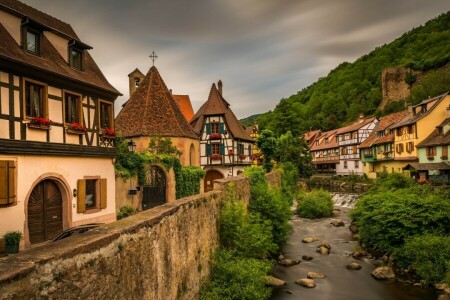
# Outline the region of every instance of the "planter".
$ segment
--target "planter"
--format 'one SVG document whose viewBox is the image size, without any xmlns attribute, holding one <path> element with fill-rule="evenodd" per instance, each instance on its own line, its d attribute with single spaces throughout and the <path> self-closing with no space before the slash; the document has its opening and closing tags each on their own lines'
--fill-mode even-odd
<svg viewBox="0 0 450 300">
<path fill-rule="evenodd" d="M 29 123 L 27 124 L 28 128 L 44 130 L 50 130 L 50 125 L 37 124 L 33 123 Z"/>
<path fill-rule="evenodd" d="M 66 129 L 66 133 L 71 134 L 76 134 L 81 135 L 85 133 L 87 131 L 76 130 L 70 129 Z"/>
<path fill-rule="evenodd" d="M 427 159 L 430 160 L 434 160 L 434 156 L 428 156 Z"/>
<path fill-rule="evenodd" d="M 211 133 L 209 137 L 210 140 L 220 140 L 221 138 L 221 134 L 217 133 Z"/>
<path fill-rule="evenodd" d="M 19 252 L 19 244 L 6 244 L 5 246 L 5 250 L 7 254 L 14 254 Z"/>
<path fill-rule="evenodd" d="M 220 160 L 222 159 L 222 155 L 218 154 L 214 154 L 210 156 L 210 159 L 213 160 Z"/>
</svg>

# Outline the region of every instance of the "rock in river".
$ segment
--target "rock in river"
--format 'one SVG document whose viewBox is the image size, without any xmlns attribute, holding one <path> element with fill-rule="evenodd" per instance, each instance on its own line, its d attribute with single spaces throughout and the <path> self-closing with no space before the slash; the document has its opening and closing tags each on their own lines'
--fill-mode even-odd
<svg viewBox="0 0 450 300">
<path fill-rule="evenodd" d="M 279 260 L 278 263 L 280 265 L 287 267 L 299 264 L 301 262 L 298 260 L 290 260 L 292 259 L 284 258 L 286 259 Z"/>
<path fill-rule="evenodd" d="M 306 236 L 308 237 L 303 238 L 302 242 L 305 243 L 309 243 L 314 242 L 319 240 L 318 238 L 310 236 Z"/>
<path fill-rule="evenodd" d="M 352 253 L 352 257 L 357 259 L 363 257 L 367 256 L 369 254 L 366 251 L 362 250 L 357 250 Z"/>
<path fill-rule="evenodd" d="M 361 265 L 360 265 L 357 263 L 354 262 L 350 264 L 345 267 L 349 270 L 360 270 L 362 268 Z"/>
<path fill-rule="evenodd" d="M 323 246 L 319 246 L 316 251 L 317 252 L 321 254 L 325 255 L 329 254 L 330 250 L 327 248 Z"/>
<path fill-rule="evenodd" d="M 302 259 L 305 261 L 309 261 L 313 260 L 313 257 L 312 256 L 304 255 L 303 254 Z"/>
<path fill-rule="evenodd" d="M 333 219 L 335 220 L 332 220 L 330 224 L 336 227 L 341 227 L 345 226 L 345 224 L 342 220 L 338 219 Z"/>
<path fill-rule="evenodd" d="M 311 279 L 325 279 L 326 277 L 326 275 L 314 272 L 308 272 L 307 275 L 308 278 Z"/>
<path fill-rule="evenodd" d="M 391 267 L 387 266 L 381 266 L 383 267 L 379 267 L 372 271 L 371 275 L 375 278 L 381 280 L 390 280 L 395 279 L 395 275 Z"/>
<path fill-rule="evenodd" d="M 277 287 L 286 285 L 286 282 L 280 279 L 276 278 L 272 276 L 268 276 L 267 279 L 267 285 L 273 287 Z"/>
<path fill-rule="evenodd" d="M 312 288 L 316 287 L 316 284 L 314 280 L 310 279 L 302 278 L 304 279 L 298 279 L 295 283 L 308 288 Z"/>
</svg>

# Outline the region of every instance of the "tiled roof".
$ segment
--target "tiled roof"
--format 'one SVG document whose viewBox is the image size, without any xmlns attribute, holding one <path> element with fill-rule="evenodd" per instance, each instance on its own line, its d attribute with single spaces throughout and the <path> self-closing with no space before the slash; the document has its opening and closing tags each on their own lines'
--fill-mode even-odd
<svg viewBox="0 0 450 300">
<path fill-rule="evenodd" d="M 320 133 L 321 130 L 311 130 L 307 132 L 306 132 L 303 137 L 305 141 L 309 141 L 310 139 L 315 137 L 318 133 Z"/>
<path fill-rule="evenodd" d="M 381 137 L 377 137 L 377 132 L 383 131 L 393 126 L 398 122 L 402 121 L 407 115 L 407 111 L 403 111 L 394 113 L 381 117 L 375 128 L 366 140 L 361 143 L 359 147 L 362 148 L 368 148 L 374 145 L 376 145 L 394 142 L 395 138 L 394 134 L 389 134 Z"/>
<path fill-rule="evenodd" d="M 445 133 L 445 134 L 441 133 L 442 127 L 448 125 L 450 122 L 450 118 L 448 118 L 442 122 L 433 132 L 420 143 L 416 146 L 419 147 L 437 146 L 440 145 L 450 145 L 450 130 Z"/>
<path fill-rule="evenodd" d="M 200 108 L 194 116 L 190 122 L 190 123 L 194 130 L 198 135 L 200 134 L 204 123 L 205 116 L 218 115 L 224 115 L 225 120 L 228 128 L 232 135 L 236 138 L 249 141 L 254 141 L 247 133 L 230 108 L 230 104 L 225 100 L 217 89 L 215 84 L 212 84 L 208 99 Z"/>
<path fill-rule="evenodd" d="M 193 131 L 184 117 L 160 75 L 156 67 L 152 66 L 133 94 L 119 113 L 115 122 L 117 131 L 126 137 L 143 136 L 188 137 L 198 139 L 197 135 Z"/>
<path fill-rule="evenodd" d="M 186 120 L 189 122 L 192 118 L 194 116 L 194 112 L 192 107 L 189 95 L 173 95 L 174 100 L 175 100 L 179 107 Z"/>
<path fill-rule="evenodd" d="M 13 0 L 0 0 L 0 8 L 4 8 L 17 15 L 21 17 L 27 17 L 36 22 L 64 35 L 68 37 L 80 41 L 70 24 L 68 24 L 58 19 L 40 11 L 19 1 Z"/>
<path fill-rule="evenodd" d="M 434 104 L 433 106 L 429 107 L 428 108 L 426 112 L 422 112 L 422 111 L 419 112 L 414 115 L 407 118 L 393 126 L 392 128 L 397 128 L 415 123 L 416 122 L 421 119 L 427 115 L 447 96 L 450 92 L 447 92 L 443 94 L 433 98 L 427 99 L 423 101 L 419 104 L 413 107 L 417 107 L 428 103 L 437 100 Z"/>
<path fill-rule="evenodd" d="M 316 138 L 316 141 L 319 141 L 319 145 L 314 144 L 310 147 L 310 151 L 317 151 L 321 150 L 328 149 L 338 148 L 339 146 L 338 142 L 337 142 L 335 137 L 338 130 L 339 129 L 337 129 L 329 131 L 319 134 Z M 325 143 L 326 138 L 328 138 L 328 143 Z"/>
<path fill-rule="evenodd" d="M 65 79 L 83 83 L 83 84 L 104 90 L 117 96 L 120 94 L 107 80 L 88 52 L 84 50 L 83 71 L 76 70 L 70 67 L 67 62 L 58 52 L 47 38 L 43 34 L 41 38 L 41 55 L 38 56 L 27 53 L 12 37 L 2 24 L 0 24 L 0 58 L 5 59 L 15 65 L 22 65 L 33 68 L 44 74 L 48 72 L 55 74 L 60 77 Z M 61 26 L 67 29 L 66 26 L 71 29 L 69 25 L 33 9 L 17 1 L 10 1 L 0 0 L 1 5 L 5 5 L 5 3 L 15 3 L 28 8 L 22 11 L 33 11 L 37 15 L 41 14 L 53 23 L 58 24 L 66 24 Z"/>
<path fill-rule="evenodd" d="M 403 169 L 407 169 L 410 167 L 415 168 L 413 169 L 421 171 L 424 170 L 450 170 L 450 163 L 445 162 L 441 162 L 439 163 L 411 163 L 404 167 Z"/>
<path fill-rule="evenodd" d="M 372 118 L 367 118 L 362 120 L 362 121 L 359 120 L 352 124 L 348 126 L 344 127 L 338 129 L 338 133 L 336 134 L 341 134 L 358 130 L 362 127 L 372 122 L 377 119 L 374 117 L 370 117 Z"/>
</svg>

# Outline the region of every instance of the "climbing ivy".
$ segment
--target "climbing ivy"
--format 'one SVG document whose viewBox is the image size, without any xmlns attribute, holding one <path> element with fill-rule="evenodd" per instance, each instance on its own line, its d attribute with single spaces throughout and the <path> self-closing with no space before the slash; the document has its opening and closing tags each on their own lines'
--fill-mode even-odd
<svg viewBox="0 0 450 300">
<path fill-rule="evenodd" d="M 176 198 L 178 199 L 200 193 L 200 181 L 205 175 L 205 171 L 197 167 L 182 167 L 178 170 L 180 171 L 175 171 L 176 183 Z"/>
</svg>

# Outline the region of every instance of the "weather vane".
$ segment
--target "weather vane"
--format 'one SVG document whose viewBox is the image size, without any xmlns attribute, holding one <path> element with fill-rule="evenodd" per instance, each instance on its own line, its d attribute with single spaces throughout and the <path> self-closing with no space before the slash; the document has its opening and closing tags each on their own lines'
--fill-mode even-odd
<svg viewBox="0 0 450 300">
<path fill-rule="evenodd" d="M 158 57 L 154 51 L 151 52 L 153 53 L 149 56 L 152 60 L 153 66 L 154 66 L 155 61 Z"/>
</svg>

